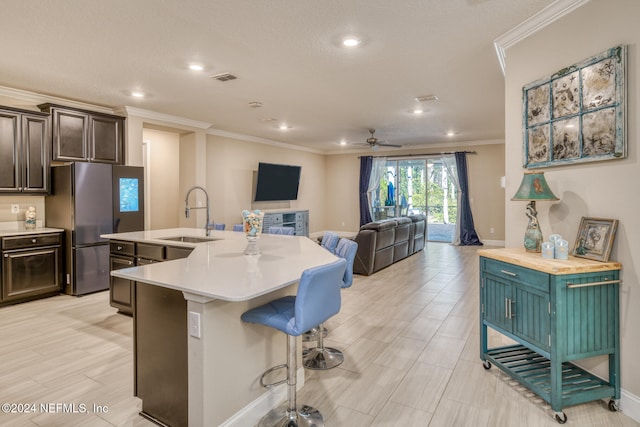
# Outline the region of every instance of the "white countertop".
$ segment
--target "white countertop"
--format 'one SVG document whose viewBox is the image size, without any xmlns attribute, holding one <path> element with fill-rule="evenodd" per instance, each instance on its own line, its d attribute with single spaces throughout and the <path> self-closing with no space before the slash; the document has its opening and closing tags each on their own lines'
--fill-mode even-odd
<svg viewBox="0 0 640 427">
<path fill-rule="evenodd" d="M 247 245 L 247 240 L 243 233 L 230 231 L 212 231 L 210 237 L 216 240 L 210 242 L 193 244 L 164 240 L 162 238 L 182 236 L 205 237 L 204 229 L 179 228 L 103 235 L 101 237 L 118 240 L 152 243 L 174 246 L 183 246 L 195 248 L 188 258 L 111 271 L 112 276 L 148 283 L 169 288 L 204 297 L 232 301 L 245 301 L 287 286 L 297 282 L 305 269 L 333 262 L 338 259 L 309 238 L 304 237 L 262 234 L 258 240 L 260 255 L 244 255 L 243 252 Z"/>
<path fill-rule="evenodd" d="M 0 237 L 27 235 L 59 232 L 63 232 L 66 230 L 62 229 L 45 227 L 40 227 L 33 229 L 25 229 L 24 226 L 20 226 L 13 229 L 0 229 Z"/>
</svg>

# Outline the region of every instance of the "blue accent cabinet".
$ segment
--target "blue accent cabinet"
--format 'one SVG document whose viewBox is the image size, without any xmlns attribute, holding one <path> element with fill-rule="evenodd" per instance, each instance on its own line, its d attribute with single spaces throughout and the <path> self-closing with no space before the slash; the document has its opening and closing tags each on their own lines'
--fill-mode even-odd
<svg viewBox="0 0 640 427">
<path fill-rule="evenodd" d="M 616 410 L 620 396 L 619 307 L 620 264 L 616 262 L 601 262 L 572 257 L 567 260 L 543 259 L 539 253 L 530 253 L 522 249 L 503 248 L 478 251 L 480 258 L 480 357 L 486 370 L 495 365 L 541 397 L 551 405 L 557 421 L 563 424 L 567 419 L 563 407 L 610 397 L 609 410 Z M 609 366 L 608 380 L 602 379 L 580 368 L 572 362 L 594 356 L 608 356 Z M 514 340 L 517 344 L 490 348 L 488 347 L 488 327 Z"/>
</svg>

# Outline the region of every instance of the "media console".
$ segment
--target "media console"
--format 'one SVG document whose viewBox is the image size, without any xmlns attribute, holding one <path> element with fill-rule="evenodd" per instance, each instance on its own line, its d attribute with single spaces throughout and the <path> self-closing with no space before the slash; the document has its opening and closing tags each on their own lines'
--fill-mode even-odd
<svg viewBox="0 0 640 427">
<path fill-rule="evenodd" d="M 270 226 L 287 227 L 291 227 L 295 229 L 294 235 L 299 236 L 309 236 L 309 210 L 296 210 L 290 211 L 277 211 L 265 212 L 263 223 L 263 233 L 267 233 Z"/>
</svg>

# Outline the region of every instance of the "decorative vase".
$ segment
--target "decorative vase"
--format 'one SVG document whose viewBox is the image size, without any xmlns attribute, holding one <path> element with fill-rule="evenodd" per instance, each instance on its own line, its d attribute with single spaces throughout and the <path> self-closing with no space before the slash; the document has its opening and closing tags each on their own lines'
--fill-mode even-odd
<svg viewBox="0 0 640 427">
<path fill-rule="evenodd" d="M 264 212 L 257 210 L 252 211 L 244 210 L 242 211 L 243 225 L 243 230 L 248 241 L 248 245 L 245 249 L 244 254 L 249 255 L 255 255 L 259 254 L 259 249 L 257 243 L 259 237 L 262 231 L 264 215 Z"/>
<path fill-rule="evenodd" d="M 26 211 L 25 214 L 25 229 L 31 230 L 36 228 L 36 208 L 33 206 L 29 206 Z"/>
<path fill-rule="evenodd" d="M 543 237 L 537 221 L 529 221 L 525 234 L 524 239 L 524 246 L 527 251 L 532 252 L 541 252 L 541 246 L 543 239 Z"/>
</svg>

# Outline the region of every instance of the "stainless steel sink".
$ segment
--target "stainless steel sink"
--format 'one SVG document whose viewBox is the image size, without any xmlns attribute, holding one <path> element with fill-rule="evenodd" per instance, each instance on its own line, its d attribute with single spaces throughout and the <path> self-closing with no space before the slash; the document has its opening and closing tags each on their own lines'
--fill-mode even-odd
<svg viewBox="0 0 640 427">
<path fill-rule="evenodd" d="M 213 241 L 220 240 L 222 240 L 218 238 L 204 237 L 182 236 L 175 236 L 177 237 L 172 237 L 160 238 L 160 240 L 167 240 L 188 243 L 200 243 Z"/>
</svg>

